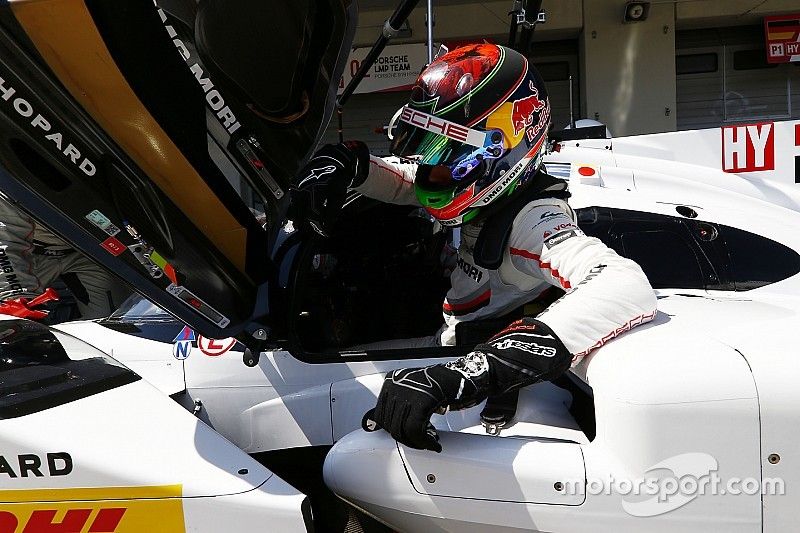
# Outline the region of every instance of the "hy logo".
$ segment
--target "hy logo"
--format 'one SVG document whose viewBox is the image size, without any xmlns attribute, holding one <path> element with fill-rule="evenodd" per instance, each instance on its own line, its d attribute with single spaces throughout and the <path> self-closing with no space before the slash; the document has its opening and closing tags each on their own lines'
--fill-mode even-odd
<svg viewBox="0 0 800 533">
<path fill-rule="evenodd" d="M 173 348 L 172 353 L 175 358 L 181 360 L 188 358 L 192 348 L 192 342 L 197 339 L 193 330 L 187 326 L 184 326 L 182 330 L 178 334 L 173 341 Z"/>
</svg>

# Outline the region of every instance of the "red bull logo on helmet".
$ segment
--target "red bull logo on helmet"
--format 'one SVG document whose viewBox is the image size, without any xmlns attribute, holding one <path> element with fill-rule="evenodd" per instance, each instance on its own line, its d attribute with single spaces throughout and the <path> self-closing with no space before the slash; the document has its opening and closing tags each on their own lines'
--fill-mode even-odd
<svg viewBox="0 0 800 533">
<path fill-rule="evenodd" d="M 533 124 L 534 120 L 534 113 L 541 111 L 546 107 L 546 100 L 540 100 L 537 88 L 535 88 L 531 80 L 529 85 L 532 95 L 513 102 L 511 117 L 515 136 L 525 129 Z"/>
</svg>

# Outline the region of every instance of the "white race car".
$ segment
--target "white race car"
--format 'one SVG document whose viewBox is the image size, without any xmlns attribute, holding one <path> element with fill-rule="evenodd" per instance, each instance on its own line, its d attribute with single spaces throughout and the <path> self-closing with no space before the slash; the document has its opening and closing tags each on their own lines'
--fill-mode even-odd
<svg viewBox="0 0 800 533">
<path fill-rule="evenodd" d="M 340 497 L 400 531 L 486 531 L 683 530 L 785 531 L 796 527 L 800 518 L 791 508 L 798 471 L 791 467 L 797 394 L 793 385 L 800 372 L 791 359 L 800 281 L 799 190 L 794 186 L 795 134 L 800 121 L 759 124 L 749 129 L 768 137 L 774 169 L 729 173 L 722 166 L 726 135 L 747 135 L 747 127 L 564 142 L 547 159 L 548 171 L 569 178 L 582 229 L 640 263 L 660 296 L 656 320 L 614 340 L 583 361 L 560 387 L 544 383 L 523 390 L 514 419 L 495 436 L 488 435 L 478 416 L 483 406 L 434 418 L 444 449 L 441 454 L 407 449 L 383 432 L 369 434 L 359 430 L 363 413 L 373 405 L 386 370 L 432 362 L 424 358 L 452 356 L 452 348 L 355 352 L 342 346 L 418 332 L 438 326 L 433 312 L 424 316 L 425 301 L 404 302 L 401 295 L 426 277 L 426 253 L 390 265 L 410 278 L 393 296 L 392 325 L 373 325 L 390 329 L 407 312 L 421 330 L 371 331 L 368 314 L 385 311 L 376 302 L 365 270 L 397 249 L 435 247 L 428 222 L 415 216 L 395 218 L 382 206 L 365 211 L 370 224 L 355 224 L 341 235 L 376 244 L 376 255 L 354 255 L 346 238 L 297 242 L 284 252 L 293 280 L 282 287 L 294 301 L 291 348 L 263 353 L 256 371 L 241 364 L 241 344 L 195 337 L 181 354 L 184 326 L 144 300 L 134 300 L 106 321 L 63 324 L 61 328 L 105 350 L 176 398 L 243 450 L 253 454 L 291 448 L 310 451 L 336 443 L 325 464 L 325 480 Z M 383 233 L 387 227 L 400 228 L 408 224 L 408 243 Z M 439 305 L 431 293 L 430 309 Z"/>
<path fill-rule="evenodd" d="M 465 353 L 493 324 L 471 324 L 458 347 L 358 350 L 375 341 L 426 335 L 438 329 L 447 280 L 440 253 L 448 236 L 414 209 L 352 198 L 330 240 L 315 238 L 284 223 L 287 182 L 315 145 L 327 120 L 354 26 L 354 9 L 331 2 L 227 6 L 223 0 L 134 2 L 14 1 L 0 7 L 0 190 L 155 303 L 135 300 L 108 320 L 67 324 L 53 330 L 22 321 L 3 322 L 0 394 L 0 533 L 39 531 L 292 531 L 310 528 L 318 489 L 309 487 L 310 500 L 263 465 L 289 478 L 296 470 L 324 465 L 325 481 L 338 496 L 398 531 L 708 531 L 788 531 L 800 526 L 793 489 L 800 480 L 794 450 L 798 368 L 791 360 L 800 268 L 800 189 L 800 122 L 761 122 L 707 130 L 625 138 L 561 140 L 546 160 L 547 172 L 568 179 L 583 230 L 641 264 L 660 296 L 657 319 L 606 344 L 557 384 L 541 384 L 522 390 L 515 414 L 500 428 L 480 423 L 481 407 L 434 417 L 444 449 L 441 454 L 406 449 L 384 433 L 359 430 L 363 413 L 374 404 L 385 371 L 426 364 Z M 249 193 L 265 201 L 266 232 L 246 208 Z M 239 196 L 227 179 L 244 178 L 253 190 Z M 264 50 L 270 50 L 270 68 L 263 75 Z M 89 341 L 112 358 L 64 333 Z M 288 32 L 287 17 L 299 26 Z"/>
</svg>

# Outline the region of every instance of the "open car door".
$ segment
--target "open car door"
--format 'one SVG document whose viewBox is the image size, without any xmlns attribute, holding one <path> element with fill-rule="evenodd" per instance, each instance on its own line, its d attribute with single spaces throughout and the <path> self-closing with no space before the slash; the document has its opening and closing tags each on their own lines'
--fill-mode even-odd
<svg viewBox="0 0 800 533">
<path fill-rule="evenodd" d="M 209 338 L 237 337 L 255 348 L 271 336 L 269 285 L 274 269 L 269 257 L 270 237 L 285 209 L 287 184 L 317 143 L 332 114 L 337 87 L 352 40 L 357 12 L 352 0 L 297 0 L 278 2 L 247 0 L 154 0 L 13 0 L 0 4 L 0 191 L 30 214 L 155 303 Z M 266 211 L 267 223 L 263 228 L 251 209 L 256 206 Z M 236 190 L 243 182 L 247 195 Z"/>
</svg>

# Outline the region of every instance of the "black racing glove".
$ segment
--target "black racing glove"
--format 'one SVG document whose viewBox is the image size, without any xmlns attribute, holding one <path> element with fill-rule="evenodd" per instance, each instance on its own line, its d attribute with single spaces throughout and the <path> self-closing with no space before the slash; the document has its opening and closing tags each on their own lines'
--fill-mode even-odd
<svg viewBox="0 0 800 533">
<path fill-rule="evenodd" d="M 560 340 L 546 324 L 529 317 L 515 322 L 467 355 L 446 364 L 427 367 L 395 370 L 387 375 L 377 401 L 376 407 L 364 415 L 363 428 L 370 431 L 383 427 L 398 441 L 412 448 L 441 451 L 437 433 L 430 423 L 431 414 L 445 409 L 458 410 L 474 406 L 488 397 L 505 393 L 541 381 L 555 379 L 565 372 L 571 364 L 572 356 Z"/>
<path fill-rule="evenodd" d="M 431 415 L 438 411 L 443 412 L 446 408 L 463 409 L 479 403 L 488 396 L 488 369 L 485 358 L 475 357 L 471 354 L 451 362 L 422 368 L 401 369 L 390 372 L 386 377 L 375 408 L 365 415 L 365 429 L 374 430 L 383 427 L 398 441 L 410 447 L 441 452 L 438 436 L 430 421 Z"/>
<path fill-rule="evenodd" d="M 318 150 L 298 173 L 295 184 L 290 187 L 290 204 L 288 216 L 299 227 L 312 229 L 323 236 L 327 236 L 344 203 L 348 186 L 361 184 L 366 178 L 369 168 L 369 152 L 366 145 L 358 140 L 350 142 L 324 146 Z"/>
</svg>

